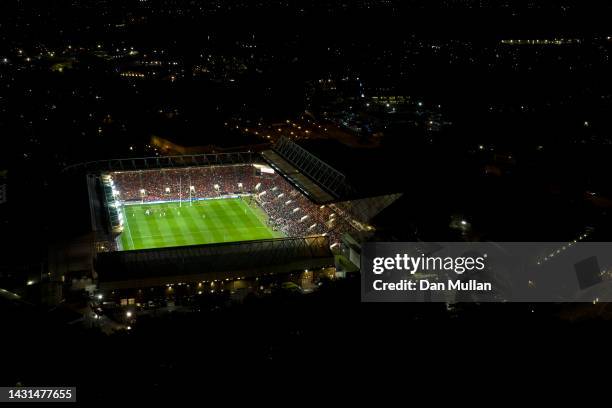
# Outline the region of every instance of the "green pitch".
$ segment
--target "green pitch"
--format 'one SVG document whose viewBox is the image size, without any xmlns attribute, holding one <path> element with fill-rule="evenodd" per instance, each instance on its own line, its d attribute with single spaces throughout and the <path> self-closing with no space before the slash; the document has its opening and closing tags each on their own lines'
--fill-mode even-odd
<svg viewBox="0 0 612 408">
<path fill-rule="evenodd" d="M 282 235 L 270 229 L 265 223 L 266 214 L 259 208 L 253 208 L 241 199 L 237 198 L 227 199 L 183 202 L 181 206 L 177 203 L 128 205 L 122 208 L 124 219 L 124 229 L 120 236 L 120 240 L 124 250 L 142 249 L 252 240 L 278 237 Z"/>
</svg>

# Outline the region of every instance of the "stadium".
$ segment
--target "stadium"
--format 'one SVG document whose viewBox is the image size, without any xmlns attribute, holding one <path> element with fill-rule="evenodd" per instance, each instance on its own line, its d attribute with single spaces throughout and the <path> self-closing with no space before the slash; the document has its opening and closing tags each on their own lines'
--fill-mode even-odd
<svg viewBox="0 0 612 408">
<path fill-rule="evenodd" d="M 231 294 L 265 291 L 281 282 L 294 284 L 302 290 L 312 290 L 321 277 L 334 278 L 359 267 L 359 244 L 353 237 L 363 237 L 375 230 L 369 220 L 400 196 L 396 194 L 374 197 L 359 197 L 344 175 L 288 139 L 282 138 L 270 149 L 265 151 L 122 159 L 79 164 L 68 170 L 86 173 L 93 237 L 92 282 L 100 293 L 117 298 L 123 304 L 138 304 L 153 296 L 177 295 L 182 290 L 186 296 L 225 290 Z"/>
</svg>

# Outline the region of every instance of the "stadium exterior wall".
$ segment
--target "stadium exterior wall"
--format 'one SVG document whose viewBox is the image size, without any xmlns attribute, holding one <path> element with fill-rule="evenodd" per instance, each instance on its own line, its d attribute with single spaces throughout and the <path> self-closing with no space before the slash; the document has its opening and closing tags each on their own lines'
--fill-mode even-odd
<svg viewBox="0 0 612 408">
<path fill-rule="evenodd" d="M 180 275 L 171 275 L 159 277 L 152 277 L 136 279 L 109 281 L 100 281 L 98 286 L 101 291 L 115 290 L 145 288 L 184 283 L 193 283 L 204 281 L 244 278 L 254 277 L 266 275 L 274 275 L 296 271 L 302 271 L 306 269 L 315 270 L 333 266 L 333 257 L 331 262 L 327 259 L 318 259 L 307 262 L 301 261 L 290 262 L 282 265 L 267 266 L 226 272 L 211 272 L 198 274 Z"/>
</svg>

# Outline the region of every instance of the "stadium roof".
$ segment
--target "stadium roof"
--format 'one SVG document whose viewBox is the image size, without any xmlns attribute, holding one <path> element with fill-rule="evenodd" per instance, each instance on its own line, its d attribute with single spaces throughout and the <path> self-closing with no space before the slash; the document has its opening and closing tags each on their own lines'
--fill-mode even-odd
<svg viewBox="0 0 612 408">
<path fill-rule="evenodd" d="M 368 223 L 376 216 L 386 208 L 402 196 L 401 192 L 395 194 L 391 194 L 348 201 L 340 202 L 336 203 L 336 206 L 341 208 L 345 211 L 348 211 L 354 217 L 361 222 Z"/>
<path fill-rule="evenodd" d="M 354 218 L 363 223 L 369 223 L 374 217 L 399 198 L 402 194 L 387 194 L 358 198 L 357 192 L 346 180 L 345 175 L 329 165 L 300 146 L 285 137 L 281 137 L 272 150 L 267 150 L 261 153 L 265 160 L 287 178 L 313 201 L 320 204 L 336 202 L 338 208 L 351 214 Z"/>
<path fill-rule="evenodd" d="M 317 203 L 326 203 L 336 199 L 308 177 L 302 173 L 294 166 L 273 150 L 266 150 L 261 153 L 265 160 L 273 167 L 292 182 L 296 186 L 306 194 L 310 198 Z"/>
<path fill-rule="evenodd" d="M 329 247 L 329 239 L 324 236 L 274 239 L 190 246 L 128 251 L 99 253 L 95 265 L 101 289 L 158 286 L 173 283 L 251 276 L 262 274 L 288 272 L 299 269 L 323 267 L 333 265 L 333 255 Z"/>
<path fill-rule="evenodd" d="M 80 163 L 71 165 L 64 168 L 63 172 L 103 172 L 122 171 L 145 170 L 149 169 L 183 167 L 251 163 L 255 156 L 253 152 L 236 152 L 234 153 L 221 153 L 167 156 L 161 156 L 102 160 Z"/>
</svg>

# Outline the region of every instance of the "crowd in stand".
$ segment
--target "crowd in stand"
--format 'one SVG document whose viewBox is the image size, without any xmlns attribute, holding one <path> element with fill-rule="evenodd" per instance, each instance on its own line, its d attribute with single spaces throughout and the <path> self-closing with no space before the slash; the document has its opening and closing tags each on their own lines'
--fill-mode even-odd
<svg viewBox="0 0 612 408">
<path fill-rule="evenodd" d="M 206 167 L 177 169 L 169 169 L 121 172 L 113 173 L 112 178 L 116 189 L 119 193 L 121 201 L 142 201 L 147 202 L 176 200 L 194 198 L 207 198 L 239 193 L 249 193 L 253 188 L 252 183 L 254 175 L 254 166 L 241 165 L 241 166 Z"/>
<path fill-rule="evenodd" d="M 183 200 L 220 197 L 236 194 L 251 194 L 268 215 L 270 226 L 288 236 L 304 236 L 325 234 L 329 236 L 331 244 L 339 243 L 342 233 L 352 230 L 352 226 L 326 206 L 320 206 L 312 202 L 277 173 L 260 172 L 254 165 L 228 165 L 187 168 L 121 172 L 115 172 L 111 176 L 120 201 L 137 201 L 146 202 Z"/>
</svg>

